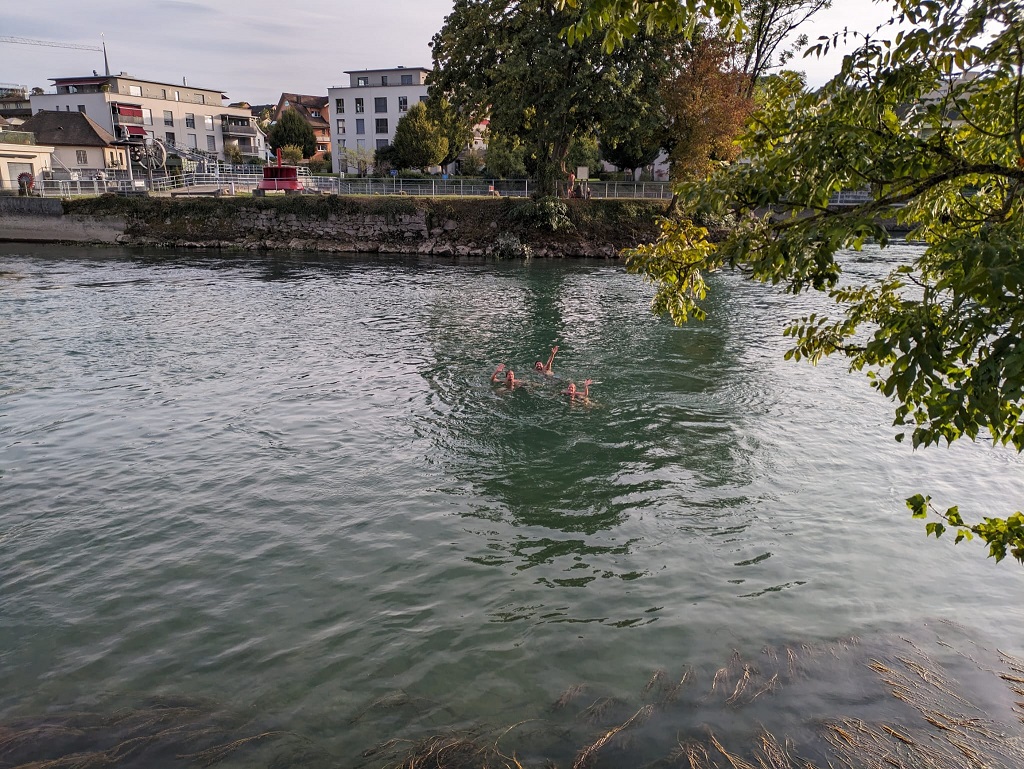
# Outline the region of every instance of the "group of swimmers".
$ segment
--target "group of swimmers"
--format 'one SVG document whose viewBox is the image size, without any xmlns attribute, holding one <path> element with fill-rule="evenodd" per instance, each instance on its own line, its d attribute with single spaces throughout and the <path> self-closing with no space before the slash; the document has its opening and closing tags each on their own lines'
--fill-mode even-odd
<svg viewBox="0 0 1024 769">
<path fill-rule="evenodd" d="M 503 363 L 498 365 L 492 374 L 490 380 L 493 383 L 501 385 L 504 389 L 513 390 L 526 384 L 524 380 L 516 378 L 514 371 Z M 592 379 L 586 379 L 583 386 L 582 390 L 578 389 L 575 383 L 570 381 L 566 389 L 562 390 L 561 394 L 568 396 L 570 402 L 589 402 L 589 387 L 592 383 Z M 556 346 L 552 347 L 550 355 L 546 363 L 538 359 L 533 366 L 534 370 L 546 377 L 553 377 L 553 361 L 560 347 Z M 504 372 L 504 379 L 499 378 Z"/>
</svg>

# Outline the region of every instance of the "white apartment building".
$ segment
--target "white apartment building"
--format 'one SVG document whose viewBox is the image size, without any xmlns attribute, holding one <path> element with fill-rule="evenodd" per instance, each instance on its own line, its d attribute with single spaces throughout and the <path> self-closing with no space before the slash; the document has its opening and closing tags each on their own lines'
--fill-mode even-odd
<svg viewBox="0 0 1024 769">
<path fill-rule="evenodd" d="M 33 115 L 41 111 L 81 111 L 112 134 L 119 143 L 137 143 L 147 138 L 158 139 L 186 155 L 190 149 L 210 153 L 223 160 L 225 147 L 236 143 L 243 154 L 265 157 L 266 139 L 249 110 L 223 106 L 224 94 L 219 90 L 188 86 L 184 80 L 180 85 L 140 79 L 123 72 L 117 75 L 96 75 L 77 77 L 52 78 L 56 92 L 30 96 Z"/>
<path fill-rule="evenodd" d="M 392 142 L 398 122 L 414 103 L 427 100 L 426 78 L 430 69 L 399 66 L 391 69 L 345 71 L 351 82 L 346 86 L 336 86 L 328 89 L 328 105 L 333 142 L 332 160 L 334 172 L 359 172 L 359 165 L 372 166 L 374 151 Z"/>
</svg>

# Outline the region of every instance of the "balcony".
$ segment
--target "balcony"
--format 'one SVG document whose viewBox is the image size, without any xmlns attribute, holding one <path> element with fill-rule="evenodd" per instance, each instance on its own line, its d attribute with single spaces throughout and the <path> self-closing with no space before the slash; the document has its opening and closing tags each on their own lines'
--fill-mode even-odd
<svg viewBox="0 0 1024 769">
<path fill-rule="evenodd" d="M 222 120 L 221 127 L 222 133 L 226 136 L 236 136 L 251 137 L 257 135 L 257 129 L 251 125 L 247 123 L 234 122 L 229 120 Z"/>
<path fill-rule="evenodd" d="M 24 145 L 35 145 L 35 138 L 33 133 L 9 130 L 7 131 L 0 131 L 0 143 Z"/>
</svg>

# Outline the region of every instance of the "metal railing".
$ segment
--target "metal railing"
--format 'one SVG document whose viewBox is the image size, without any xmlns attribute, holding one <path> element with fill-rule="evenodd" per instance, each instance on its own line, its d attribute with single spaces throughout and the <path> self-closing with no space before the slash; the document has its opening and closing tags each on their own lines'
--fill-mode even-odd
<svg viewBox="0 0 1024 769">
<path fill-rule="evenodd" d="M 156 173 L 152 180 L 136 172 L 134 180 L 127 172 L 110 169 L 88 169 L 72 173 L 55 171 L 50 178 L 36 178 L 32 194 L 47 197 L 69 197 L 110 193 L 127 194 L 140 192 L 231 195 L 252 193 L 263 179 L 262 166 L 223 166 L 213 171 L 198 171 L 182 174 Z M 333 176 L 312 176 L 306 167 L 298 167 L 298 175 L 305 194 L 366 195 L 402 195 L 426 197 L 529 197 L 532 183 L 528 180 L 441 179 L 365 178 L 345 178 Z M 671 198 L 672 188 L 669 182 L 589 182 L 589 199 L 646 199 L 665 200 Z M 830 205 L 849 206 L 862 204 L 873 199 L 870 190 L 846 190 L 832 195 Z M 19 192 L 17 180 L 0 182 L 0 191 Z"/>
</svg>

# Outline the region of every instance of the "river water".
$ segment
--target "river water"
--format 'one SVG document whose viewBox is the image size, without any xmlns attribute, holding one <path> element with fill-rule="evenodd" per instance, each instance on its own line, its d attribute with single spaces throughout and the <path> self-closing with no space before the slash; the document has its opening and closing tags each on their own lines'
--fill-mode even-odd
<svg viewBox="0 0 1024 769">
<path fill-rule="evenodd" d="M 648 313 L 651 289 L 612 262 L 505 263 L 290 255 L 228 259 L 214 253 L 130 251 L 5 245 L 0 250 L 0 712 L 7 721 L 70 712 L 112 713 L 154 702 L 198 702 L 246 716 L 248 727 L 302 735 L 293 765 L 355 766 L 375 760 L 361 752 L 388 739 L 416 740 L 434 732 L 541 721 L 561 694 L 578 685 L 634 713 L 655 670 L 692 669 L 709 691 L 715 670 L 738 659 L 774 659 L 772 649 L 871 649 L 825 670 L 788 697 L 773 691 L 743 710 L 699 700 L 666 733 L 705 723 L 739 739 L 768 719 L 789 732 L 857 701 L 870 654 L 903 641 L 1024 653 L 1024 570 L 1010 559 L 997 566 L 977 544 L 928 539 L 903 502 L 919 491 L 971 514 L 1006 514 L 1021 507 L 1024 467 L 1018 455 L 980 443 L 915 451 L 893 440 L 891 405 L 836 360 L 817 366 L 784 361 L 783 320 L 816 308 L 817 297 L 789 297 L 722 272 L 711 277 L 710 320 L 678 328 Z M 504 361 L 528 382 L 512 393 L 493 387 L 488 374 Z M 558 389 L 593 377 L 591 405 L 569 404 Z M 853 278 L 883 271 L 877 252 L 851 258 Z M 565 765 L 579 746 L 564 731 L 548 753 Z M 558 343 L 552 381 L 528 371 Z M 258 749 L 227 760 L 259 766 L 269 754 Z M 182 765 L 181 750 L 143 765 Z"/>
</svg>

